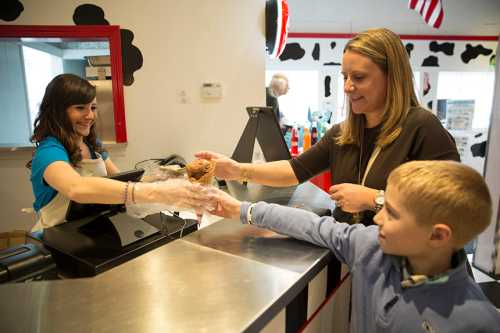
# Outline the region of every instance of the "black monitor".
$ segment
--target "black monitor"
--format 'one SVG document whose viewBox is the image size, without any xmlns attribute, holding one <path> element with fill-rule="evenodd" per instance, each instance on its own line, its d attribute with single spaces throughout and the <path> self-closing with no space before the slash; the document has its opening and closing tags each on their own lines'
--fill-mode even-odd
<svg viewBox="0 0 500 333">
<path fill-rule="evenodd" d="M 74 221 L 91 216 L 95 216 L 101 213 L 109 211 L 118 211 L 123 210 L 124 206 L 123 204 L 98 204 L 78 203 L 74 201 L 70 201 L 65 217 L 66 221 Z M 106 177 L 107 178 L 125 182 L 130 181 L 139 181 L 142 176 L 144 172 L 144 169 L 136 169 L 123 172 Z"/>
<path fill-rule="evenodd" d="M 257 139 L 267 162 L 279 160 L 289 160 L 291 156 L 281 131 L 279 124 L 272 107 L 246 107 L 249 118 L 247 124 L 233 153 L 232 158 L 239 162 L 251 162 L 253 154 L 255 139 Z"/>
</svg>

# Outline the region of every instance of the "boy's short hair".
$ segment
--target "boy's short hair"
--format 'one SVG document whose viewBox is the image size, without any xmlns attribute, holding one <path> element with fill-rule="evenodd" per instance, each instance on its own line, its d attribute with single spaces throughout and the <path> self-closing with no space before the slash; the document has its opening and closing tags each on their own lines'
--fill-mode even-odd
<svg viewBox="0 0 500 333">
<path fill-rule="evenodd" d="M 452 230 L 452 237 L 454 245 L 457 249 L 462 247 L 489 226 L 492 212 L 492 205 L 489 190 L 481 175 L 473 169 L 463 164 L 452 161 L 413 161 L 404 164 L 392 171 L 388 179 L 388 185 L 395 186 L 401 194 L 404 207 L 416 217 L 417 222 L 431 224 L 440 223 L 447 224 Z"/>
</svg>

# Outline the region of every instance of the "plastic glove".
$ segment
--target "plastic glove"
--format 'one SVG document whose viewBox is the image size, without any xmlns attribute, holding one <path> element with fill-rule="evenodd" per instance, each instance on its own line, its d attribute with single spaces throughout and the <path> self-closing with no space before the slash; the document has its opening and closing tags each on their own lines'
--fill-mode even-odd
<svg viewBox="0 0 500 333">
<path fill-rule="evenodd" d="M 214 207 L 213 200 L 207 197 L 207 187 L 199 184 L 190 182 L 186 179 L 168 179 L 170 180 L 155 183 L 155 196 L 158 202 L 161 202 L 174 208 L 174 210 L 192 209 L 196 211 L 207 210 Z"/>
<path fill-rule="evenodd" d="M 165 210 L 176 211 L 182 211 L 191 210 L 200 213 L 211 211 L 215 209 L 216 205 L 216 200 L 208 195 L 208 191 L 209 187 L 190 182 L 186 179 L 170 179 L 165 181 L 145 184 L 137 183 L 135 186 L 137 197 L 143 197 L 137 194 L 141 191 L 147 192 L 147 202 L 142 202 L 127 205 L 127 214 L 137 217 L 142 217 Z"/>
</svg>

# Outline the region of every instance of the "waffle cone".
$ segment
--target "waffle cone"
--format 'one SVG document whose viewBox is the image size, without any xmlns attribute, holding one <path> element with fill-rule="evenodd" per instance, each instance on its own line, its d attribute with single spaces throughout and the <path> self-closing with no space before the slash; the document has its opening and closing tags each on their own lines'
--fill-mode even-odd
<svg viewBox="0 0 500 333">
<path fill-rule="evenodd" d="M 186 169 L 188 178 L 191 182 L 198 183 L 205 185 L 212 184 L 214 176 L 215 168 L 215 161 L 211 160 L 201 159 L 196 159 L 186 165 Z"/>
</svg>

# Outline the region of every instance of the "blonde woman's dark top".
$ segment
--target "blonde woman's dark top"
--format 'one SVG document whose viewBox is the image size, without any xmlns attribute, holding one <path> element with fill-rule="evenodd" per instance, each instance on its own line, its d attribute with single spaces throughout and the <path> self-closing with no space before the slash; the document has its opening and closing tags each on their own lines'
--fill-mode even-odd
<svg viewBox="0 0 500 333">
<path fill-rule="evenodd" d="M 458 153 L 454 139 L 442 125 L 435 115 L 423 108 L 415 108 L 410 111 L 399 136 L 395 141 L 383 148 L 373 163 L 366 177 L 365 186 L 376 189 L 385 189 L 388 177 L 391 171 L 400 165 L 411 160 L 450 160 L 461 161 Z M 331 171 L 331 179 L 332 185 L 344 183 L 351 183 L 360 184 L 370 158 L 375 147 L 375 142 L 382 125 L 372 128 L 365 128 L 361 148 L 356 145 L 345 145 L 341 146 L 336 143 L 334 138 L 340 134 L 340 125 L 338 124 L 332 127 L 319 142 L 306 152 L 291 160 L 290 163 L 299 182 L 304 182 L 317 174 L 327 170 Z M 334 213 L 334 217 L 340 221 L 350 222 L 352 217 L 349 213 L 344 212 L 337 208 Z M 372 220 L 374 212 L 364 212 L 362 223 L 366 225 L 373 224 Z"/>
</svg>

